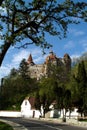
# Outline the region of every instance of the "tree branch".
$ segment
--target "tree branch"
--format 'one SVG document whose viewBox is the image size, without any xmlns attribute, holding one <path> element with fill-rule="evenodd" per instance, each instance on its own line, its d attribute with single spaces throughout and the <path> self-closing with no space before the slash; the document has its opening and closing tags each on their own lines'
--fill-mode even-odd
<svg viewBox="0 0 87 130">
<path fill-rule="evenodd" d="M 11 41 L 6 42 L 3 46 L 3 48 L 0 54 L 0 67 L 1 65 L 6 53 L 11 45 Z"/>
<path fill-rule="evenodd" d="M 5 0 L 0 0 L 0 6 L 3 4 L 1 3 Z"/>
</svg>

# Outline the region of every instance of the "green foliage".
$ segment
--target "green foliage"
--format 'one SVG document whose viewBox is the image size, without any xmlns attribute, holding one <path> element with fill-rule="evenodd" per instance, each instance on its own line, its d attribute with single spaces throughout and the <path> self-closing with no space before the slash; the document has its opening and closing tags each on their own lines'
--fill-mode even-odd
<svg viewBox="0 0 87 130">
<path fill-rule="evenodd" d="M 14 77 L 17 76 L 18 72 L 18 70 L 14 68 L 12 68 L 10 72 L 10 77 Z"/>
<path fill-rule="evenodd" d="M 40 110 L 41 106 L 40 96 L 38 91 L 36 91 L 35 96 L 35 108 Z"/>
<path fill-rule="evenodd" d="M 35 79 L 31 79 L 29 78 L 25 80 L 25 78 L 24 78 L 19 75 L 20 76 L 16 75 L 18 76 L 6 77 L 8 78 L 4 79 L 4 85 L 3 85 L 1 98 L 2 102 L 2 109 L 14 109 L 12 110 L 17 109 L 15 110 L 20 109 L 20 107 L 21 103 L 26 96 L 27 95 L 30 93 L 34 92 L 36 90 L 37 86 L 37 84 Z"/>
<path fill-rule="evenodd" d="M 63 97 L 63 105 L 66 110 L 70 109 L 72 105 L 71 104 L 71 91 L 69 90 L 65 90 Z"/>
<path fill-rule="evenodd" d="M 13 68 L 8 76 L 4 80 L 1 95 L 1 103 L 2 109 L 8 109 L 15 110 L 19 110 L 20 108 L 21 103 L 26 96 L 29 95 L 34 95 L 36 100 L 35 107 L 36 105 L 36 109 L 40 109 L 41 105 L 43 105 L 44 109 L 44 115 L 45 113 L 45 112 L 49 111 L 49 107 L 53 101 L 56 101 L 57 103 L 56 108 L 61 109 L 65 108 L 67 110 L 68 109 L 72 110 L 73 107 L 77 107 L 79 112 L 84 115 L 87 116 L 87 70 L 86 72 L 87 64 L 86 66 L 87 61 L 82 61 L 74 67 L 72 69 L 71 73 L 67 74 L 65 74 L 65 67 L 62 66 L 58 67 L 52 64 L 48 66 L 48 77 L 43 77 L 40 81 L 36 81 L 36 79 L 32 79 L 27 75 L 28 73 L 28 69 L 24 59 L 20 64 L 19 69 L 17 70 Z"/>
<path fill-rule="evenodd" d="M 62 109 L 64 106 L 63 102 L 64 96 L 64 90 L 65 90 L 64 86 L 62 86 L 58 87 L 57 83 L 55 87 L 54 85 L 54 89 L 55 99 L 57 101 L 57 105 L 58 109 Z"/>
<path fill-rule="evenodd" d="M 41 82 L 40 80 L 39 88 L 40 88 L 39 92 L 41 104 L 43 104 L 43 106 L 46 110 L 47 112 L 49 110 L 49 106 L 55 98 L 54 88 L 55 82 L 55 80 L 51 78 L 45 78 L 44 80 L 43 78 Z"/>
<path fill-rule="evenodd" d="M 4 129 L 9 130 L 13 130 L 13 128 L 9 125 L 3 122 L 0 122 L 0 130 L 6 130 Z"/>
<path fill-rule="evenodd" d="M 71 85 L 72 100 L 73 105 L 77 107 L 79 112 L 81 113 L 81 116 L 83 112 L 85 116 L 86 114 L 87 116 L 87 110 L 86 112 L 87 108 L 87 95 L 86 97 L 87 93 L 87 73 L 86 69 L 87 67 L 85 63 L 86 63 L 86 60 L 85 60 L 83 61 L 82 61 L 74 67 L 76 68 L 74 69 L 73 70 L 73 75 L 71 79 L 70 85 Z M 77 74 L 76 72 L 77 70 Z"/>
<path fill-rule="evenodd" d="M 84 63 L 82 60 L 81 64 L 80 62 L 78 68 L 77 80 L 78 88 L 80 96 L 80 101 L 82 101 L 82 106 L 79 106 L 79 107 L 82 112 L 86 110 L 87 108 L 86 95 L 87 95 L 86 91 L 87 93 L 86 89 L 87 91 L 87 76 Z M 83 95 L 84 95 L 84 96 L 83 97 Z"/>
<path fill-rule="evenodd" d="M 19 67 L 19 73 L 23 78 L 28 79 L 29 77 L 29 75 L 28 72 L 29 74 L 28 69 L 27 63 L 25 59 L 23 59 L 20 64 Z"/>
</svg>

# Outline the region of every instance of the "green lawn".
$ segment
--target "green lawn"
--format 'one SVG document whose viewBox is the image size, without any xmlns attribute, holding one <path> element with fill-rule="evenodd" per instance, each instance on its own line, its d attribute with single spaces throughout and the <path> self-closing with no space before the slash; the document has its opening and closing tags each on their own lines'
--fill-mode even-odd
<svg viewBox="0 0 87 130">
<path fill-rule="evenodd" d="M 13 130 L 13 128 L 9 125 L 5 123 L 1 122 L 0 123 L 0 130 Z"/>
</svg>

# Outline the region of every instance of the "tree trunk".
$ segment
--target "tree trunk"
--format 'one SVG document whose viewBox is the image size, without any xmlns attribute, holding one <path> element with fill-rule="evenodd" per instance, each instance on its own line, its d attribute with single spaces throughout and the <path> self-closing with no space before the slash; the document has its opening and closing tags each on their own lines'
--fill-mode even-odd
<svg viewBox="0 0 87 130">
<path fill-rule="evenodd" d="M 66 122 L 66 109 L 63 109 L 63 122 Z"/>
<path fill-rule="evenodd" d="M 11 41 L 9 41 L 4 44 L 2 49 L 0 53 L 0 67 L 6 54 L 11 45 Z"/>
</svg>

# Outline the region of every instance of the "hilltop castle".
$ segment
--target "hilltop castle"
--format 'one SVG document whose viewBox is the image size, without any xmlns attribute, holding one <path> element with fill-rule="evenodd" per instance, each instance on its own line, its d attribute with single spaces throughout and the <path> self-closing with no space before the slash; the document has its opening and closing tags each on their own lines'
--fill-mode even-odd
<svg viewBox="0 0 87 130">
<path fill-rule="evenodd" d="M 65 54 L 63 58 L 59 58 L 55 55 L 53 51 L 50 51 L 49 55 L 47 56 L 44 63 L 42 64 L 35 64 L 33 61 L 32 55 L 30 54 L 27 60 L 28 70 L 29 68 L 29 74 L 31 78 L 37 78 L 37 80 L 42 79 L 40 78 L 44 76 L 47 77 L 48 76 L 47 71 L 47 67 L 49 63 L 52 64 L 56 65 L 57 66 L 65 66 L 67 71 L 70 71 L 71 67 L 71 59 L 69 55 L 67 54 Z"/>
</svg>

